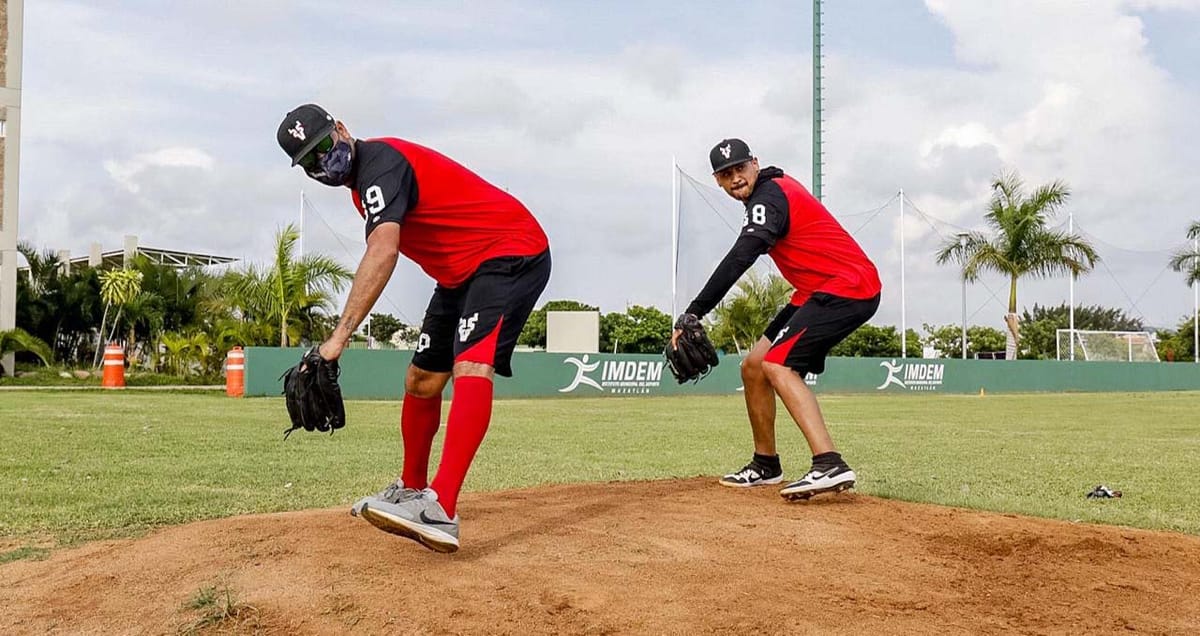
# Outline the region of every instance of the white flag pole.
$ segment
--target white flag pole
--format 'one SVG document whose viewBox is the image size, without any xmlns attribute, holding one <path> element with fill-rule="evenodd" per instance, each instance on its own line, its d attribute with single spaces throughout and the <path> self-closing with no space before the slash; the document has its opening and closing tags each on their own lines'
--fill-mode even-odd
<svg viewBox="0 0 1200 636">
<path fill-rule="evenodd" d="M 1069 309 L 1069 333 L 1070 343 L 1069 352 L 1070 350 L 1069 359 L 1075 361 L 1075 337 L 1074 333 L 1075 329 L 1075 305 L 1074 286 L 1076 275 L 1072 271 L 1070 276 Z M 1069 211 L 1069 234 L 1074 235 L 1073 224 L 1073 211 Z"/>
<path fill-rule="evenodd" d="M 305 224 L 305 196 L 302 189 L 300 192 L 300 241 L 299 239 L 300 253 L 302 258 L 304 254 Z"/>
<path fill-rule="evenodd" d="M 900 266 L 901 288 L 900 294 L 901 298 L 901 358 L 907 358 L 907 350 L 906 306 L 905 273 L 905 239 L 904 194 L 902 187 L 899 191 L 900 219 Z"/>
<path fill-rule="evenodd" d="M 671 283 L 672 297 L 671 301 L 672 313 L 672 319 L 678 315 L 677 300 L 678 238 L 679 204 L 679 178 L 676 157 L 672 154 L 672 170 L 671 174 L 672 194 L 671 225 L 672 230 L 671 239 Z"/>
</svg>

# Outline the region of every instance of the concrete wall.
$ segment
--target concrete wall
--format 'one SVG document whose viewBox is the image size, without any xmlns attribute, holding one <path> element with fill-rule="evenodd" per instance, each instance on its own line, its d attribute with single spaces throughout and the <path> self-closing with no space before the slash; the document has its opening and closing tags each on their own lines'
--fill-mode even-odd
<svg viewBox="0 0 1200 636">
<path fill-rule="evenodd" d="M 17 237 L 19 165 L 20 101 L 23 13 L 23 0 L 0 0 L 0 130 L 4 131 L 0 139 L 0 331 L 15 328 L 16 274 L 18 264 Z M 9 373 L 13 373 L 13 354 L 8 354 L 0 362 Z"/>
<path fill-rule="evenodd" d="M 567 311 L 547 311 L 547 352 L 556 353 L 595 353 L 599 351 L 599 312 Z"/>
</svg>

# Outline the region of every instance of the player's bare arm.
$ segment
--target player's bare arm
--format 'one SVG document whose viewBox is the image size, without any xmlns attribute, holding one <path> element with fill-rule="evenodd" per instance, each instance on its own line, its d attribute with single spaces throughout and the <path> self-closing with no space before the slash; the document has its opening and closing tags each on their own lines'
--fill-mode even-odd
<svg viewBox="0 0 1200 636">
<path fill-rule="evenodd" d="M 320 347 L 320 355 L 327 360 L 337 359 L 354 333 L 373 307 L 390 279 L 397 262 L 400 227 L 398 223 L 383 223 L 373 230 L 367 240 L 367 249 L 358 267 L 341 317 L 331 336 Z"/>
</svg>

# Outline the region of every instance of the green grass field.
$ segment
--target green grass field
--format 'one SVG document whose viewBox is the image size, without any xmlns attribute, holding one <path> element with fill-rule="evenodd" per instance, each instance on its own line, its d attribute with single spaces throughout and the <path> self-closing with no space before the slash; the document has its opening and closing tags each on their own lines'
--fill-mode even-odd
<svg viewBox="0 0 1200 636">
<path fill-rule="evenodd" d="M 46 548 L 95 539 L 135 535 L 153 527 L 240 514 L 345 505 L 380 488 L 400 470 L 399 403 L 349 402 L 347 427 L 333 436 L 300 432 L 283 442 L 286 417 L 281 399 L 229 399 L 220 394 L 128 392 L 16 392 L 0 392 L 0 561 L 39 556 Z M 1200 393 L 1062 394 L 1002 396 L 876 395 L 821 397 L 836 442 L 860 475 L 858 492 L 885 497 L 1066 519 L 1200 533 L 1200 418 L 1196 417 Z M 492 426 L 466 483 L 469 490 L 503 489 L 548 483 L 714 476 L 742 466 L 752 451 L 741 399 L 701 396 L 685 398 L 635 398 L 510 400 L 497 402 Z M 779 445 L 787 476 L 799 476 L 807 467 L 808 454 L 801 435 L 780 408 Z M 1083 495 L 1100 482 L 1126 493 L 1120 500 L 1087 500 Z"/>
</svg>

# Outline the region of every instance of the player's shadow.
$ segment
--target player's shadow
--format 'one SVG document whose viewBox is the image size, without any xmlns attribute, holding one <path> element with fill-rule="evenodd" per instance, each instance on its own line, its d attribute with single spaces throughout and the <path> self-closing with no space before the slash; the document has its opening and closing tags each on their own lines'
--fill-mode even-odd
<svg viewBox="0 0 1200 636">
<path fill-rule="evenodd" d="M 814 505 L 818 506 L 829 505 L 839 505 L 858 504 L 863 503 L 858 494 L 854 494 L 846 492 L 840 492 L 831 494 L 818 494 L 814 498 L 802 500 L 798 502 L 785 502 L 789 505 Z"/>
<path fill-rule="evenodd" d="M 832 494 L 818 495 L 806 500 L 788 501 L 784 502 L 789 506 L 804 507 L 818 506 L 817 507 L 850 505 L 866 503 L 856 494 L 848 493 L 836 493 Z"/>
<path fill-rule="evenodd" d="M 493 535 L 477 543 L 472 540 L 463 552 L 456 556 L 457 561 L 471 561 L 487 556 L 499 549 L 515 543 L 528 543 L 531 537 L 552 537 L 562 528 L 578 524 L 583 521 L 602 516 L 622 506 L 611 502 L 593 502 L 567 507 L 562 513 L 549 517 L 536 517 L 528 518 L 528 522 L 520 525 L 510 524 L 509 531 L 497 535 Z M 485 512 L 481 515 L 512 515 L 514 510 L 497 509 Z"/>
</svg>

